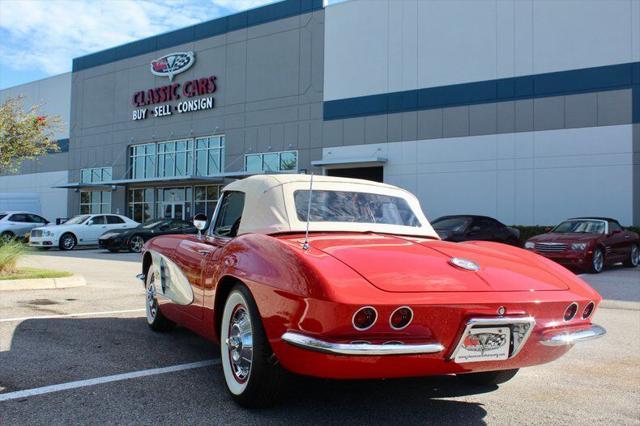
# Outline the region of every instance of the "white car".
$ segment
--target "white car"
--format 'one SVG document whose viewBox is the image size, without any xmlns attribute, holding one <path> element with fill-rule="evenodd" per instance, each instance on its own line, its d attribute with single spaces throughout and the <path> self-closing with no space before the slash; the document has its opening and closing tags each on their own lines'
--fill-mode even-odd
<svg viewBox="0 0 640 426">
<path fill-rule="evenodd" d="M 106 232 L 121 229 L 125 229 L 137 227 L 140 224 L 124 216 L 112 214 L 86 214 L 73 217 L 63 224 L 59 225 L 36 228 L 31 231 L 29 245 L 33 247 L 45 248 L 58 247 L 62 250 L 71 250 L 77 245 L 93 245 L 98 244 L 99 237 Z"/>
<path fill-rule="evenodd" d="M 29 231 L 37 227 L 42 227 L 48 224 L 50 222 L 39 215 L 28 212 L 20 211 L 7 211 L 3 212 L 0 212 L 0 237 L 6 241 L 16 238 L 22 239 Z"/>
</svg>

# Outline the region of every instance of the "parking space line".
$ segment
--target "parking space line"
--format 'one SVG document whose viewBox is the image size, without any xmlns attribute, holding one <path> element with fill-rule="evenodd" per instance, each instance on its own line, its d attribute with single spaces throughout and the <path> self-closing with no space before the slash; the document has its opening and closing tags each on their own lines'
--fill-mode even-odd
<svg viewBox="0 0 640 426">
<path fill-rule="evenodd" d="M 0 323 L 3 322 L 12 322 L 29 320 L 36 319 L 47 319 L 64 318 L 75 317 L 90 316 L 111 315 L 123 313 L 143 312 L 146 310 L 143 308 L 141 309 L 136 309 L 122 310 L 112 311 L 92 312 L 69 314 L 50 315 L 42 316 L 34 316 L 26 317 L 8 318 L 0 319 Z"/>
<path fill-rule="evenodd" d="M 24 398 L 61 391 L 97 385 L 107 383 L 168 373 L 216 365 L 220 364 L 220 359 L 212 359 L 203 361 L 158 368 L 144 370 L 95 378 L 91 379 L 76 381 L 13 392 L 0 394 L 0 402 Z"/>
</svg>

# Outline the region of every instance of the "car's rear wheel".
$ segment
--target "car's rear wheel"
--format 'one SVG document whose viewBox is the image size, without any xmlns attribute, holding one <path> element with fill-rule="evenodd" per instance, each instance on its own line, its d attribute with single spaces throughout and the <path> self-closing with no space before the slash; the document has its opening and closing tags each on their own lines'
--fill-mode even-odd
<svg viewBox="0 0 640 426">
<path fill-rule="evenodd" d="M 77 245 L 77 241 L 75 236 L 74 235 L 70 233 L 65 233 L 67 234 L 62 235 L 59 242 L 59 248 L 62 250 L 71 250 Z"/>
<path fill-rule="evenodd" d="M 145 280 L 146 306 L 146 315 L 147 323 L 152 330 L 157 331 L 166 331 L 171 329 L 176 325 L 164 316 L 161 311 L 156 296 L 156 285 L 160 284 L 156 281 L 157 276 L 154 265 L 152 264 L 147 272 Z"/>
<path fill-rule="evenodd" d="M 595 248 L 592 256 L 592 260 L 590 270 L 591 273 L 599 273 L 603 270 L 604 266 L 604 254 L 601 248 Z"/>
<path fill-rule="evenodd" d="M 637 267 L 640 263 L 640 248 L 637 244 L 633 244 L 630 250 L 629 257 L 623 262 L 625 267 Z"/>
<path fill-rule="evenodd" d="M 244 285 L 238 284 L 231 291 L 226 301 L 222 315 L 221 328 L 221 358 L 224 376 L 228 391 L 236 402 L 245 407 L 264 407 L 272 405 L 277 402 L 285 385 L 285 373 L 277 362 L 269 345 L 256 304 L 248 289 Z"/>
<path fill-rule="evenodd" d="M 504 383 L 508 381 L 514 377 L 520 369 L 511 369 L 509 370 L 505 370 L 484 372 L 463 374 L 456 375 L 461 379 L 470 383 L 483 386 L 496 385 Z"/>
<path fill-rule="evenodd" d="M 0 233 L 0 238 L 1 238 L 3 242 L 8 242 L 14 239 L 15 237 L 15 236 L 12 232 L 8 231 L 6 231 L 1 234 Z"/>
<path fill-rule="evenodd" d="M 135 235 L 130 239 L 129 244 L 129 248 L 131 252 L 139 253 L 141 252 L 144 245 L 144 239 L 139 235 Z"/>
</svg>

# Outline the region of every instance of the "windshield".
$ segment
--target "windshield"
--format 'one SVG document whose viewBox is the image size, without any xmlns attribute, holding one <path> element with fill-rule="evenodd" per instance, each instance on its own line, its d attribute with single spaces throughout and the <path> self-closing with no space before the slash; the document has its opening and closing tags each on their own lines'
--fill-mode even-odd
<svg viewBox="0 0 640 426">
<path fill-rule="evenodd" d="M 605 232 L 605 224 L 603 221 L 591 220 L 572 220 L 563 222 L 554 228 L 551 232 L 558 233 L 590 233 L 601 234 Z"/>
<path fill-rule="evenodd" d="M 155 228 L 156 227 L 166 222 L 167 221 L 161 220 L 156 220 L 143 225 L 142 228 L 149 229 Z"/>
<path fill-rule="evenodd" d="M 457 232 L 464 230 L 468 225 L 471 221 L 471 218 L 465 217 L 453 217 L 449 218 L 438 219 L 432 223 L 433 228 L 437 230 L 445 230 Z"/>
<path fill-rule="evenodd" d="M 63 223 L 66 224 L 81 224 L 85 221 L 91 216 L 89 215 L 79 215 L 72 218 L 65 222 Z"/>
<path fill-rule="evenodd" d="M 309 190 L 296 190 L 293 195 L 298 219 L 303 222 L 307 222 L 307 211 L 310 210 L 310 222 L 347 222 L 362 223 L 385 224 L 418 227 L 422 226 L 405 199 L 398 197 L 376 194 L 356 192 L 321 190 L 313 191 L 309 210 Z"/>
</svg>

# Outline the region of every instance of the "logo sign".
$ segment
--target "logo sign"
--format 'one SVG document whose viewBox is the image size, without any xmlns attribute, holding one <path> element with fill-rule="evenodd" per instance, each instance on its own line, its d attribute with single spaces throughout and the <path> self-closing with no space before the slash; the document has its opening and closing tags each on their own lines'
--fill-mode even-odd
<svg viewBox="0 0 640 426">
<path fill-rule="evenodd" d="M 165 55 L 155 60 L 151 61 L 150 68 L 152 74 L 159 76 L 168 76 L 171 83 L 175 74 L 176 75 L 186 71 L 195 63 L 195 53 L 191 51 L 187 52 L 176 52 Z"/>
</svg>

